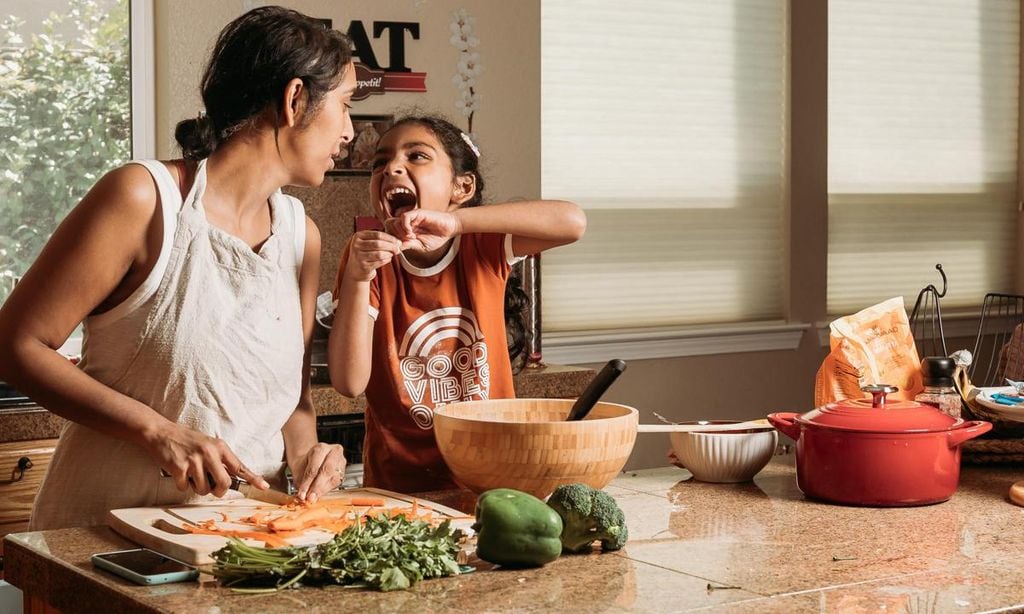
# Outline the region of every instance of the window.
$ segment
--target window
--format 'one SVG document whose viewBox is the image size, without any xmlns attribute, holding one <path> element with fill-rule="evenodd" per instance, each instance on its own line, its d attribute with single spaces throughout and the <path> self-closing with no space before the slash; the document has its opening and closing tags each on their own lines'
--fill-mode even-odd
<svg viewBox="0 0 1024 614">
<path fill-rule="evenodd" d="M 132 156 L 132 98 L 128 0 L 20 0 L 6 3 L 0 14 L 0 142 L 4 142 L 0 172 L 0 301 L 6 299 L 13 282 L 27 270 L 59 222 L 103 174 Z"/>
<path fill-rule="evenodd" d="M 784 318 L 786 257 L 785 226 L 787 143 L 787 2 L 780 0 L 664 0 L 647 2 L 642 10 L 624 2 L 608 0 L 542 0 L 542 192 L 544 197 L 573 199 L 587 211 L 588 231 L 584 241 L 543 255 L 543 321 L 547 348 L 553 334 L 780 319 Z"/>
<path fill-rule="evenodd" d="M 829 7 L 829 211 L 828 314 L 849 313 L 892 296 L 903 295 L 909 310 L 919 290 L 929 283 L 940 283 L 933 266 L 940 262 L 949 276 L 949 292 L 942 305 L 949 307 L 979 305 L 985 292 L 1012 291 L 1016 257 L 1020 3 L 1016 0 L 928 0 L 893 2 L 886 0 L 831 0 Z"/>
</svg>

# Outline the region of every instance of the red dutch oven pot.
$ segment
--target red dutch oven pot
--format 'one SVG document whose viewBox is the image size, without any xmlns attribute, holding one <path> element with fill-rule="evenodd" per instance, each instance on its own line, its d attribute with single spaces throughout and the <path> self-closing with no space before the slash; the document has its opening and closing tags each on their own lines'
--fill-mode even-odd
<svg viewBox="0 0 1024 614">
<path fill-rule="evenodd" d="M 930 504 L 948 500 L 956 490 L 959 478 L 961 444 L 990 430 L 993 426 L 987 421 L 966 421 L 946 415 L 933 407 L 912 401 L 886 402 L 885 395 L 898 389 L 890 386 L 869 386 L 862 389 L 873 394 L 873 399 L 846 400 L 832 403 L 803 414 L 787 412 L 770 414 L 767 418 L 772 425 L 796 441 L 797 480 L 800 490 L 809 497 L 845 504 L 868 506 L 909 506 Z"/>
</svg>

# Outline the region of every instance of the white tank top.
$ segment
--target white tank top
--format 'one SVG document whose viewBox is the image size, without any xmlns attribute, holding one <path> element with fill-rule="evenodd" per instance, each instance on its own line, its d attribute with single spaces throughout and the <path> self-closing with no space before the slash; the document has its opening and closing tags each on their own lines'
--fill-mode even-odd
<svg viewBox="0 0 1024 614">
<path fill-rule="evenodd" d="M 198 165 L 193 186 L 184 201 L 168 168 L 158 160 L 135 161 L 150 170 L 158 190 L 165 234 L 155 268 L 135 292 L 111 310 L 85 319 L 81 369 L 98 381 L 150 407 L 175 422 L 224 440 L 245 465 L 280 487 L 285 453 L 281 428 L 296 408 L 301 393 L 304 346 L 298 282 L 305 240 L 305 215 L 300 201 L 277 191 L 270 199 L 272 226 L 270 238 L 256 251 L 239 238 L 208 224 L 202 203 L 207 177 L 205 160 Z M 30 519 L 30 530 L 104 524 L 108 509 L 171 504 L 201 499 L 193 493 L 180 493 L 170 478 L 160 478 L 160 467 L 140 448 L 70 421 L 63 431 Z"/>
</svg>

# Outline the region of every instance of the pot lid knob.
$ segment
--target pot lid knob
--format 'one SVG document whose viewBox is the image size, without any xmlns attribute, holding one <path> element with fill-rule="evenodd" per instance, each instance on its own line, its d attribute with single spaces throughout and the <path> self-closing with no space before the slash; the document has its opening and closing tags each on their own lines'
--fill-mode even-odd
<svg viewBox="0 0 1024 614">
<path fill-rule="evenodd" d="M 870 393 L 872 396 L 872 408 L 884 408 L 885 406 L 887 394 L 897 392 L 899 389 L 895 386 L 883 384 L 876 384 L 874 385 L 864 386 L 860 387 L 862 391 Z"/>
</svg>

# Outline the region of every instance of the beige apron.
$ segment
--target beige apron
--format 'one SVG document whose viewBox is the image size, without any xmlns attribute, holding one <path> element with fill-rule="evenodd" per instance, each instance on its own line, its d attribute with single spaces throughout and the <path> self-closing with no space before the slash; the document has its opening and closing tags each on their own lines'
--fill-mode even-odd
<svg viewBox="0 0 1024 614">
<path fill-rule="evenodd" d="M 281 429 L 300 399 L 303 344 L 298 279 L 305 239 L 305 217 L 300 201 L 277 192 L 271 196 L 272 234 L 256 253 L 244 241 L 208 224 L 202 202 L 207 177 L 205 160 L 198 164 L 194 184 L 184 202 L 170 172 L 160 161 L 137 161 L 154 176 L 164 220 L 164 238 L 159 259 L 147 279 L 131 296 L 110 311 L 85 319 L 81 369 L 98 381 L 145 404 L 171 420 L 224 440 L 246 466 L 280 487 L 285 453 Z M 106 511 L 115 508 L 158 505 L 198 500 L 196 494 L 178 492 L 172 479 L 160 477 L 159 467 L 143 449 L 72 422 L 64 429 L 33 510 L 29 529 L 36 530 L 105 523 Z"/>
</svg>

